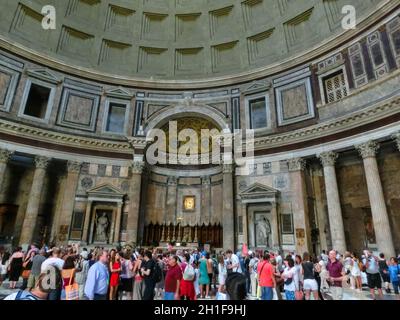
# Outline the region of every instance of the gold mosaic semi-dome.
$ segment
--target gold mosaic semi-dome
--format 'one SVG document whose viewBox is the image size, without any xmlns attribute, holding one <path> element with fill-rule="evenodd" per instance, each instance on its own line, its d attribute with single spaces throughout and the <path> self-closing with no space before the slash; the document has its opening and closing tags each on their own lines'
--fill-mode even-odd
<svg viewBox="0 0 400 320">
<path fill-rule="evenodd" d="M 79 0 L 39 0 L 25 1 L 3 0 L 0 5 L 2 15 L 0 23 L 1 41 L 9 44 L 29 48 L 29 56 L 37 56 L 42 62 L 51 61 L 66 71 L 88 71 L 94 74 L 113 75 L 127 79 L 166 80 L 190 80 L 194 82 L 209 78 L 228 79 L 233 76 L 246 75 L 250 78 L 260 76 L 259 72 L 279 64 L 295 65 L 301 55 L 311 51 L 318 53 L 318 49 L 332 38 L 346 32 L 341 27 L 343 0 L 310 0 L 304 1 L 282 0 Z M 355 0 L 350 3 L 356 8 L 357 18 L 361 21 L 373 12 L 382 0 Z M 45 5 L 53 5 L 56 10 L 56 29 L 43 33 L 41 9 Z"/>
</svg>

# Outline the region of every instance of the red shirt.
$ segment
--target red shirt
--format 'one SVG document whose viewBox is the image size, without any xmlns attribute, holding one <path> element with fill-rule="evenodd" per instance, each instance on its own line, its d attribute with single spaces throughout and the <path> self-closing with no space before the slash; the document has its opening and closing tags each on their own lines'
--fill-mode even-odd
<svg viewBox="0 0 400 320">
<path fill-rule="evenodd" d="M 264 261 L 260 263 L 259 263 L 257 267 L 257 272 L 259 276 L 259 283 L 261 287 L 273 287 L 273 282 L 272 278 L 274 277 L 274 269 L 272 265 L 268 261 Z"/>
<path fill-rule="evenodd" d="M 169 269 L 166 275 L 165 282 L 165 292 L 176 292 L 177 286 L 177 281 L 182 279 L 182 271 L 179 265 L 177 264 L 174 266 L 169 268 Z"/>
<path fill-rule="evenodd" d="M 336 260 L 332 263 L 330 259 L 326 267 L 326 268 L 329 273 L 329 276 L 334 278 L 338 278 L 342 277 L 342 273 L 343 267 L 342 263 L 340 261 Z M 342 287 L 342 282 L 340 281 L 334 281 L 334 282 L 333 286 L 340 287 Z"/>
</svg>

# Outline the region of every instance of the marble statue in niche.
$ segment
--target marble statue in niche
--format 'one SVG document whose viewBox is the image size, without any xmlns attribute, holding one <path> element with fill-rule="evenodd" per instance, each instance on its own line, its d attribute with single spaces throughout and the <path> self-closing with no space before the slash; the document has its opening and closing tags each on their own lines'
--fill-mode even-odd
<svg viewBox="0 0 400 320">
<path fill-rule="evenodd" d="M 104 211 L 97 214 L 96 225 L 96 236 L 95 241 L 104 242 L 108 241 L 108 234 L 109 220 L 106 211 L 105 213 Z"/>
<path fill-rule="evenodd" d="M 260 246 L 269 248 L 271 244 L 270 242 L 271 236 L 271 225 L 269 219 L 268 219 L 266 214 L 256 214 L 255 231 L 256 229 L 255 237 L 256 242 L 256 246 Z"/>
</svg>

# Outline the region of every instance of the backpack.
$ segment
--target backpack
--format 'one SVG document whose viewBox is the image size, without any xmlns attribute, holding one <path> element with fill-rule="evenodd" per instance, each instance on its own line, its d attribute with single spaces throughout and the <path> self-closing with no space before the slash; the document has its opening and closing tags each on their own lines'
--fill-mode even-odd
<svg viewBox="0 0 400 320">
<path fill-rule="evenodd" d="M 193 266 L 189 264 L 188 263 L 183 274 L 183 279 L 187 281 L 193 281 L 195 277 L 195 272 Z"/>
<path fill-rule="evenodd" d="M 17 294 L 15 298 L 15 300 L 39 300 L 38 298 L 30 293 L 27 293 L 23 291 L 25 290 L 20 290 Z"/>
<path fill-rule="evenodd" d="M 152 277 L 155 282 L 157 283 L 161 281 L 162 279 L 162 271 L 160 266 L 158 262 L 155 262 L 155 267 L 154 265 L 153 270 L 152 274 L 153 273 Z"/>
<path fill-rule="evenodd" d="M 214 274 L 217 275 L 219 274 L 218 263 L 215 259 L 212 259 L 213 271 Z"/>
</svg>

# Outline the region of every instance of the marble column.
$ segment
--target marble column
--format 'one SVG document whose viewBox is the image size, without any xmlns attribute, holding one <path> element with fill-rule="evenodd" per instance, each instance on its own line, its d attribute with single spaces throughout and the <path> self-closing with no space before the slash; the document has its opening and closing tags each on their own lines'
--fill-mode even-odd
<svg viewBox="0 0 400 320">
<path fill-rule="evenodd" d="M 142 173 L 145 165 L 142 160 L 135 160 L 131 168 L 132 177 L 131 178 L 131 184 L 129 194 L 129 211 L 127 221 L 127 242 L 137 243 L 138 228 L 140 208 L 141 191 Z"/>
<path fill-rule="evenodd" d="M 384 253 L 386 257 L 395 256 L 395 252 L 389 219 L 387 210 L 377 162 L 376 158 L 376 154 L 380 146 L 374 141 L 369 141 L 367 142 L 356 146 L 356 148 L 359 152 L 363 160 L 366 179 L 374 226 L 375 234 L 379 251 Z"/>
<path fill-rule="evenodd" d="M 6 190 L 4 190 L 4 181 L 8 163 L 12 156 L 13 152 L 9 150 L 5 149 L 0 149 L 0 203 L 4 203 L 5 199 Z M 4 214 L 3 210 L 1 211 L 0 212 L 0 233 L 3 227 L 3 214 Z"/>
<path fill-rule="evenodd" d="M 322 186 L 323 182 L 323 174 L 321 168 L 314 168 L 312 175 L 316 205 L 317 217 L 317 224 L 319 231 L 319 237 L 320 251 L 324 249 L 328 248 L 326 234 L 325 229 L 327 224 L 326 220 L 325 207 L 325 203 L 322 190 L 323 190 Z"/>
<path fill-rule="evenodd" d="M 92 209 L 93 201 L 88 200 L 90 201 L 87 202 L 86 209 L 84 224 L 82 239 L 83 242 L 88 243 L 89 243 L 88 235 Z"/>
<path fill-rule="evenodd" d="M 248 220 L 247 207 L 247 203 L 240 203 L 241 212 L 241 216 L 243 223 L 243 243 L 247 244 L 249 246 L 248 226 Z"/>
<path fill-rule="evenodd" d="M 20 238 L 20 244 L 25 245 L 29 245 L 33 239 L 37 221 L 38 214 L 39 212 L 40 202 L 44 184 L 46 172 L 46 169 L 51 159 L 43 156 L 36 156 L 34 160 L 35 164 L 35 170 L 32 184 L 29 195 L 28 202 L 23 223 L 22 230 Z"/>
<path fill-rule="evenodd" d="M 223 223 L 223 249 L 226 250 L 230 249 L 236 252 L 235 243 L 234 220 L 233 187 L 233 173 L 234 169 L 232 164 L 223 164 L 223 217 L 222 215 Z"/>
<path fill-rule="evenodd" d="M 167 185 L 166 206 L 165 219 L 165 223 L 168 225 L 172 224 L 175 225 L 177 224 L 176 216 L 177 202 L 177 188 L 178 178 L 174 176 L 169 176 L 168 178 Z"/>
<path fill-rule="evenodd" d="M 336 174 L 335 167 L 335 163 L 338 156 L 335 152 L 330 151 L 322 153 L 318 156 L 320 159 L 323 166 L 326 193 L 331 236 L 333 249 L 337 250 L 341 253 L 343 253 L 347 250 L 345 237 L 343 220 Z"/>
<path fill-rule="evenodd" d="M 5 195 L 4 185 L 3 187 L 6 172 L 8 163 L 11 158 L 14 152 L 6 149 L 0 149 L 0 201 L 3 202 L 4 202 L 4 193 Z"/>
<path fill-rule="evenodd" d="M 301 158 L 295 158 L 288 160 L 288 167 L 289 167 L 292 196 L 293 221 L 295 230 L 304 230 L 304 237 L 298 238 L 296 233 L 296 252 L 310 252 L 311 248 L 311 233 L 309 221 L 308 199 L 304 171 L 306 167 L 306 161 Z"/>
<path fill-rule="evenodd" d="M 67 174 L 63 192 L 62 202 L 60 210 L 57 214 L 56 219 L 58 220 L 56 233 L 58 233 L 62 225 L 68 225 L 70 228 L 72 221 L 72 217 L 74 209 L 76 190 L 77 189 L 79 176 L 82 163 L 75 161 L 67 161 Z M 67 240 L 68 235 L 65 235 Z"/>
<path fill-rule="evenodd" d="M 279 226 L 278 209 L 276 201 L 271 202 L 272 205 L 271 210 L 271 217 L 272 217 L 271 221 L 272 227 L 271 225 L 272 231 L 272 247 L 275 248 L 281 248 L 280 241 Z"/>
<path fill-rule="evenodd" d="M 115 228 L 114 238 L 113 240 L 115 244 L 118 244 L 120 239 L 120 229 L 121 225 L 122 209 L 122 203 L 118 203 L 117 214 L 116 213 Z"/>
<path fill-rule="evenodd" d="M 206 177 L 201 177 L 202 188 L 201 189 L 201 211 L 200 215 L 196 219 L 194 224 L 198 224 L 200 225 L 204 222 L 206 225 L 210 223 L 211 224 L 212 223 L 210 214 L 211 210 L 211 181 L 209 176 L 204 176 Z"/>
</svg>

